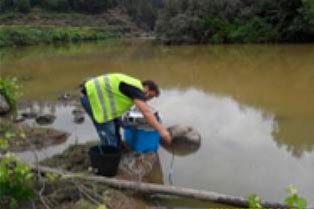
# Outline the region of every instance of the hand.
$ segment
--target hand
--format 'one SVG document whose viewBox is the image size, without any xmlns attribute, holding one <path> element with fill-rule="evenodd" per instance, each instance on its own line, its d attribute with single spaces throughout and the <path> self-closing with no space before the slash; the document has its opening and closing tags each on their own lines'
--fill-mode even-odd
<svg viewBox="0 0 314 209">
<path fill-rule="evenodd" d="M 171 137 L 170 133 L 165 129 L 163 129 L 160 133 L 160 135 L 163 140 L 163 142 L 164 142 L 168 145 L 170 145 L 172 140 Z"/>
</svg>

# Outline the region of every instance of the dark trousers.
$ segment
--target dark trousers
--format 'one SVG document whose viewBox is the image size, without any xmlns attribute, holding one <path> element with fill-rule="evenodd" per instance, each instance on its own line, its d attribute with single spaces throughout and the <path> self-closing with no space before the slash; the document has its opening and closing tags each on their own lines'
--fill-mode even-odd
<svg viewBox="0 0 314 209">
<path fill-rule="evenodd" d="M 121 145 L 121 138 L 120 131 L 121 123 L 120 119 L 114 119 L 114 120 L 103 123 L 97 123 L 94 118 L 92 112 L 90 103 L 87 96 L 86 97 L 85 95 L 80 97 L 81 104 L 93 122 L 94 125 L 100 138 L 101 144 L 104 145 L 118 147 L 122 146 Z"/>
</svg>

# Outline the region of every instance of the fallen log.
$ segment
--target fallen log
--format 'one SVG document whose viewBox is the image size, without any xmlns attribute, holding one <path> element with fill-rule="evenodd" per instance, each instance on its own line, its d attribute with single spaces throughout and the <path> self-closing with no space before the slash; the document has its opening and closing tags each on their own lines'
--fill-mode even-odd
<svg viewBox="0 0 314 209">
<path fill-rule="evenodd" d="M 38 166 L 32 165 L 32 169 L 38 172 L 45 173 L 52 173 L 57 175 L 64 179 L 79 179 L 83 180 L 96 182 L 105 184 L 111 187 L 119 189 L 132 190 L 140 193 L 149 194 L 154 194 L 173 195 L 181 197 L 197 199 L 198 200 L 208 201 L 225 204 L 233 206 L 242 207 L 248 207 L 248 200 L 244 198 L 219 193 L 210 191 L 200 190 L 175 186 L 163 185 L 149 183 L 137 182 L 111 178 L 100 176 L 96 176 L 81 174 L 77 174 L 64 171 L 43 166 Z M 286 205 L 281 203 L 275 203 L 263 201 L 261 205 L 265 208 L 290 208 Z"/>
</svg>

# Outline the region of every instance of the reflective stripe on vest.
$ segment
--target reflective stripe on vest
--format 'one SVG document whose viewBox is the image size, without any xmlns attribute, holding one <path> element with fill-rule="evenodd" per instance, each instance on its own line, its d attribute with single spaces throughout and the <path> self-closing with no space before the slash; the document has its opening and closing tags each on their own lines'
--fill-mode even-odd
<svg viewBox="0 0 314 209">
<path fill-rule="evenodd" d="M 110 83 L 109 78 L 108 76 L 104 76 L 105 84 L 106 88 L 109 101 L 112 112 L 113 119 L 114 118 L 118 117 L 117 116 L 117 109 L 115 99 L 113 95 L 112 87 L 111 87 Z"/>
<path fill-rule="evenodd" d="M 119 117 L 123 115 L 133 104 L 133 100 L 126 96 L 120 92 L 119 87 L 121 81 L 134 86 L 142 90 L 144 90 L 140 80 L 131 77 L 126 75 L 120 74 L 107 74 L 87 81 L 85 85 L 90 104 L 92 110 L 93 116 L 96 122 L 101 123 L 109 121 Z"/>
</svg>

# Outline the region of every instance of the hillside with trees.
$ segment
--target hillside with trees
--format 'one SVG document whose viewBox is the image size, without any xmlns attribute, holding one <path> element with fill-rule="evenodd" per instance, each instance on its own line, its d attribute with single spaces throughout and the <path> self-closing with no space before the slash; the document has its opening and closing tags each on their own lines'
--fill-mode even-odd
<svg viewBox="0 0 314 209">
<path fill-rule="evenodd" d="M 41 25 L 83 26 L 101 27 L 120 26 L 119 31 L 126 32 L 132 30 L 129 28 L 137 28 L 144 32 L 154 32 L 157 39 L 167 43 L 262 43 L 285 42 L 314 42 L 314 0 L 279 0 L 275 1 L 269 0 L 0 0 L 0 19 L 1 25 Z M 47 21 L 38 21 L 43 19 Z"/>
</svg>

